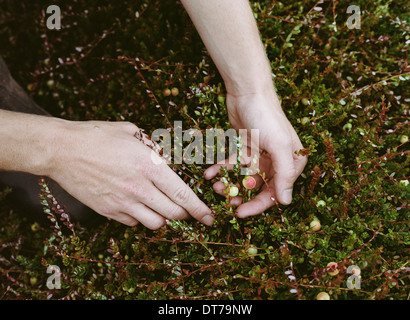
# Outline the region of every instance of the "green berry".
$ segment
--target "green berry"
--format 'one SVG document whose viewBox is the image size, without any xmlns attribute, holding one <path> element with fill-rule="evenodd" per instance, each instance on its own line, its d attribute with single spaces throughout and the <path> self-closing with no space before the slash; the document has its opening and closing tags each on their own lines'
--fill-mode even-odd
<svg viewBox="0 0 410 320">
<path fill-rule="evenodd" d="M 310 223 L 310 228 L 314 231 L 319 231 L 321 228 L 321 224 L 319 220 L 316 219 L 314 220 Z"/>
<path fill-rule="evenodd" d="M 229 196 L 232 197 L 236 197 L 239 193 L 239 188 L 235 185 L 231 185 L 229 188 Z"/>
<path fill-rule="evenodd" d="M 343 126 L 344 131 L 345 130 L 346 131 L 350 131 L 352 128 L 352 124 L 349 122 L 347 123 Z"/>
<path fill-rule="evenodd" d="M 326 206 L 326 202 L 323 200 L 319 200 L 316 205 L 318 207 L 322 207 Z"/>
<path fill-rule="evenodd" d="M 256 255 L 258 253 L 258 249 L 252 246 L 251 246 L 247 249 L 247 253 L 252 256 L 252 255 Z"/>
<path fill-rule="evenodd" d="M 30 284 L 33 285 L 33 286 L 37 284 L 38 280 L 37 278 L 33 276 L 33 277 L 30 278 Z"/>
<path fill-rule="evenodd" d="M 402 135 L 400 139 L 400 142 L 403 144 L 408 142 L 408 136 L 406 135 Z"/>
<path fill-rule="evenodd" d="M 409 183 L 409 181 L 407 180 L 402 180 L 398 183 L 402 186 L 407 187 Z"/>
<path fill-rule="evenodd" d="M 306 98 L 302 98 L 301 102 L 305 105 L 305 106 L 309 104 L 309 100 Z"/>
<path fill-rule="evenodd" d="M 177 96 L 179 93 L 179 92 L 178 88 L 175 88 L 175 87 L 171 89 L 171 93 L 173 96 Z"/>
<path fill-rule="evenodd" d="M 36 222 L 31 225 L 31 230 L 34 232 L 38 231 L 40 229 L 40 225 Z"/>
<path fill-rule="evenodd" d="M 303 117 L 301 120 L 301 124 L 304 125 L 305 125 L 309 122 L 309 118 L 307 117 Z"/>
</svg>

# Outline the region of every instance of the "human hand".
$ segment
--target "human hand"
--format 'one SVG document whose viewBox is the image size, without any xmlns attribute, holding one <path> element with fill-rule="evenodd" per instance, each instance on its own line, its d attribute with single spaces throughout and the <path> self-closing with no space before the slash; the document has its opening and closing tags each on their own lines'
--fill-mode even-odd
<svg viewBox="0 0 410 320">
<path fill-rule="evenodd" d="M 291 204 L 293 183 L 302 172 L 307 162 L 306 156 L 296 155 L 295 151 L 304 149 L 294 129 L 286 117 L 281 107 L 275 92 L 272 90 L 267 93 L 254 93 L 242 95 L 227 95 L 227 103 L 229 119 L 233 129 L 247 129 L 249 134 L 251 129 L 259 129 L 259 146 L 262 153 L 259 162 L 260 173 L 266 172 L 267 186 L 259 175 L 255 175 L 256 187 L 261 188 L 261 192 L 250 201 L 240 204 L 242 199 L 234 198 L 232 204 L 240 206 L 236 209 L 238 217 L 245 217 L 261 213 L 275 204 L 275 200 L 285 205 Z M 218 174 L 221 166 L 226 166 L 229 170 L 233 167 L 232 162 L 227 159 L 223 162 L 212 166 L 205 171 L 205 178 L 210 179 Z M 214 189 L 217 193 L 224 195 L 225 185 L 221 182 L 215 182 Z M 271 192 L 273 193 L 274 201 Z"/>
<path fill-rule="evenodd" d="M 138 127 L 130 123 L 93 121 L 79 122 L 66 121 L 64 127 L 55 139 L 58 150 L 55 152 L 47 174 L 51 178 L 74 197 L 98 213 L 132 227 L 140 222 L 147 227 L 154 230 L 159 228 L 165 224 L 167 219 L 185 219 L 191 216 L 207 225 L 211 225 L 213 221 L 211 211 L 162 159 L 151 149 L 135 137 Z"/>
</svg>

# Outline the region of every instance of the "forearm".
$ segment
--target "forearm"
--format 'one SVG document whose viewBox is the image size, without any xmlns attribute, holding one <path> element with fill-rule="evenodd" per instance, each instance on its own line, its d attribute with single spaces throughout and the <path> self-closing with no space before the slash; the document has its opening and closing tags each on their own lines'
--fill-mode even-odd
<svg viewBox="0 0 410 320">
<path fill-rule="evenodd" d="M 270 66 L 263 47 L 252 11 L 247 0 L 181 0 L 184 6 L 190 16 L 208 51 L 224 80 L 226 88 L 229 94 L 234 95 L 240 95 L 252 93 L 261 93 L 273 90 L 273 85 Z"/>
<path fill-rule="evenodd" d="M 0 170 L 25 172 L 40 175 L 47 175 L 51 169 L 57 144 L 55 140 L 60 127 L 62 127 L 63 120 L 55 118 L 0 110 Z"/>
</svg>

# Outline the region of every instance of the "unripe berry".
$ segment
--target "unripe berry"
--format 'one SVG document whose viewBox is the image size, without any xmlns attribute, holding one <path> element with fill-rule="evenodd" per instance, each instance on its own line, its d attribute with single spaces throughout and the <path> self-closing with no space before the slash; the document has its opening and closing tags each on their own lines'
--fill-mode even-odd
<svg viewBox="0 0 410 320">
<path fill-rule="evenodd" d="M 166 96 L 166 97 L 171 95 L 171 90 L 168 88 L 167 88 L 163 91 L 163 95 Z"/>
<path fill-rule="evenodd" d="M 317 295 L 316 300 L 330 300 L 330 297 L 328 293 L 324 292 L 321 292 Z"/>
<path fill-rule="evenodd" d="M 328 274 L 332 276 L 336 276 L 339 273 L 338 264 L 334 262 L 330 262 L 330 264 L 329 262 L 327 266 L 329 269 Z"/>
<path fill-rule="evenodd" d="M 318 207 L 324 206 L 322 207 L 326 206 L 326 202 L 323 200 L 319 200 L 316 205 Z"/>
<path fill-rule="evenodd" d="M 256 185 L 256 181 L 253 177 L 249 176 L 246 176 L 243 180 L 242 182 L 243 186 L 247 189 L 254 189 Z"/>
<path fill-rule="evenodd" d="M 250 255 L 256 255 L 258 252 L 257 248 L 256 248 L 252 246 L 251 246 L 247 249 L 247 253 Z"/>
<path fill-rule="evenodd" d="M 306 98 L 302 98 L 301 102 L 305 105 L 308 105 L 309 104 L 309 100 Z"/>
<path fill-rule="evenodd" d="M 402 135 L 400 139 L 400 142 L 403 144 L 408 142 L 408 136 L 406 135 Z"/>
<path fill-rule="evenodd" d="M 40 225 L 36 222 L 31 225 L 31 230 L 34 232 L 38 231 L 40 229 Z"/>
<path fill-rule="evenodd" d="M 239 188 L 235 185 L 231 185 L 229 188 L 229 196 L 232 197 L 236 197 L 239 193 Z"/>
<path fill-rule="evenodd" d="M 319 220 L 316 219 L 314 220 L 310 223 L 310 228 L 314 231 L 319 231 L 321 227 L 321 224 Z"/>
<path fill-rule="evenodd" d="M 349 121 L 348 123 L 346 123 L 343 127 L 344 130 L 349 131 L 352 129 L 352 125 Z"/>
<path fill-rule="evenodd" d="M 409 183 L 409 181 L 407 180 L 402 180 L 398 183 L 402 186 L 407 187 Z"/>
<path fill-rule="evenodd" d="M 32 285 L 36 285 L 38 281 L 36 277 L 31 277 L 30 280 L 30 284 Z"/>
<path fill-rule="evenodd" d="M 179 92 L 178 88 L 175 88 L 175 87 L 171 89 L 171 92 L 173 96 L 177 96 L 179 93 Z"/>
<path fill-rule="evenodd" d="M 307 117 L 303 117 L 301 120 L 301 124 L 304 125 L 305 125 L 309 122 L 309 118 Z"/>
</svg>

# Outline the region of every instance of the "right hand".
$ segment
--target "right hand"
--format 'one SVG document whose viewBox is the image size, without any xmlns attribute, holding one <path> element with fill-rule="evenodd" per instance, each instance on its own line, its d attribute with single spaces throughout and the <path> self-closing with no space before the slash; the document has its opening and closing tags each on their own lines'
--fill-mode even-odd
<svg viewBox="0 0 410 320">
<path fill-rule="evenodd" d="M 47 175 L 78 200 L 100 214 L 129 226 L 134 226 L 139 222 L 153 230 L 160 228 L 166 223 L 166 219 L 173 220 L 185 219 L 191 216 L 207 225 L 212 225 L 213 218 L 210 210 L 164 161 L 156 165 L 152 159 L 152 150 L 134 136 L 139 129 L 133 124 L 126 122 L 114 122 L 92 121 L 76 122 L 66 121 L 62 133 L 56 135 L 56 149 Z"/>
<path fill-rule="evenodd" d="M 227 95 L 227 103 L 229 119 L 234 129 L 247 129 L 249 134 L 250 129 L 258 129 L 259 135 L 259 151 L 264 151 L 259 160 L 259 167 L 261 171 L 266 173 L 266 180 L 270 180 L 266 184 L 258 174 L 254 175 L 257 188 L 261 188 L 261 192 L 248 202 L 241 203 L 237 197 L 231 205 L 240 205 L 237 209 L 237 216 L 242 218 L 259 214 L 275 205 L 276 201 L 284 205 L 289 205 L 292 200 L 292 191 L 294 182 L 303 171 L 307 161 L 307 156 L 297 155 L 296 152 L 304 148 L 296 132 L 283 112 L 276 94 L 273 88 L 266 93 L 258 94 L 244 94 L 239 96 Z M 215 177 L 219 172 L 221 166 L 232 169 L 234 161 L 224 161 L 209 168 L 204 173 L 207 180 Z M 214 184 L 214 188 L 217 193 L 224 195 L 225 185 L 220 181 Z M 249 151 L 243 154 L 253 153 Z"/>
</svg>

